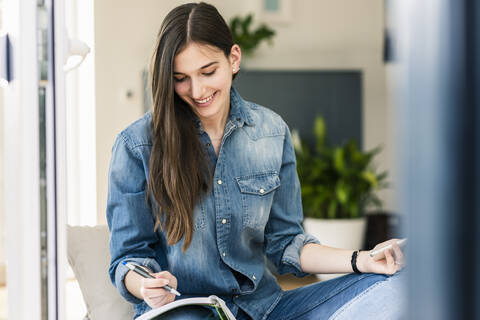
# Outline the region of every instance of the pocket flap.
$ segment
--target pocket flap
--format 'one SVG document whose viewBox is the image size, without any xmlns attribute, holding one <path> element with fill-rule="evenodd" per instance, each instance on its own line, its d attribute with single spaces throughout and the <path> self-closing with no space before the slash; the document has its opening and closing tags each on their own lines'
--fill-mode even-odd
<svg viewBox="0 0 480 320">
<path fill-rule="evenodd" d="M 252 175 L 237 177 L 236 180 L 241 192 L 244 193 L 254 194 L 259 196 L 266 195 L 280 186 L 280 180 L 277 172 L 266 172 Z"/>
</svg>

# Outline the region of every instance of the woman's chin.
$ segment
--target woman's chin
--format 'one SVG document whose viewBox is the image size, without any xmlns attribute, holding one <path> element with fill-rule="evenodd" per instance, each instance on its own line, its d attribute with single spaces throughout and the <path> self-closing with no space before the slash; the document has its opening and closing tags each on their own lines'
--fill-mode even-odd
<svg viewBox="0 0 480 320">
<path fill-rule="evenodd" d="M 197 105 L 196 109 L 195 107 L 197 115 L 202 119 L 214 119 L 217 115 L 221 114 L 221 110 L 219 110 L 215 105 L 211 105 L 207 107 L 198 107 Z"/>
<path fill-rule="evenodd" d="M 206 119 L 204 120 L 214 119 L 217 113 L 212 110 L 213 111 L 207 110 L 198 110 L 197 108 L 197 114 L 201 120 Z"/>
</svg>

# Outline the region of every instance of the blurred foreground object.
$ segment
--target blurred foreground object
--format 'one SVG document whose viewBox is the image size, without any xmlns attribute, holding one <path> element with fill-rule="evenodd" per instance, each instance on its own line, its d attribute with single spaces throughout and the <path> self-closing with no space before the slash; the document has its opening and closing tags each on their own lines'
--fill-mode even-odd
<svg viewBox="0 0 480 320">
<path fill-rule="evenodd" d="M 406 319 L 480 319 L 480 186 L 480 67 L 480 2 L 471 0 L 430 0 L 420 1 L 407 0 L 395 2 L 394 10 L 398 40 L 399 72 L 397 109 L 398 143 L 401 211 L 408 213 L 407 223 L 408 239 L 408 284 L 409 312 Z"/>
</svg>

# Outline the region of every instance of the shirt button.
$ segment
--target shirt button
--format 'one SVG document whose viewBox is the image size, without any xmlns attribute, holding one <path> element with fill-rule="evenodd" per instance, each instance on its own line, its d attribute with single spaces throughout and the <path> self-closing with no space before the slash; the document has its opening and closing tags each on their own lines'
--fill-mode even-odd
<svg viewBox="0 0 480 320">
<path fill-rule="evenodd" d="M 223 219 L 222 222 L 222 224 L 226 224 L 227 220 L 225 219 Z"/>
<path fill-rule="evenodd" d="M 224 258 L 226 255 L 226 253 L 224 252 L 222 254 Z"/>
<path fill-rule="evenodd" d="M 252 276 L 253 280 L 256 280 L 256 276 L 254 275 Z"/>
<path fill-rule="evenodd" d="M 266 193 L 264 192 L 266 191 L 262 188 L 258 191 L 262 194 Z"/>
<path fill-rule="evenodd" d="M 220 186 L 222 184 L 222 180 L 219 179 L 217 182 Z"/>
<path fill-rule="evenodd" d="M 210 147 L 211 144 L 208 142 L 206 143 L 206 147 Z"/>
</svg>

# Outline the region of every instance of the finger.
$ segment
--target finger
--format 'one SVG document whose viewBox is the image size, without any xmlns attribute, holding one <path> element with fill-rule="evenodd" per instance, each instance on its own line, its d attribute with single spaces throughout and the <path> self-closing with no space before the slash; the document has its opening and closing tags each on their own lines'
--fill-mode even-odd
<svg viewBox="0 0 480 320">
<path fill-rule="evenodd" d="M 168 293 L 156 296 L 148 296 L 147 299 L 153 302 L 163 301 L 163 300 L 167 299 L 170 294 L 167 292 Z"/>
<path fill-rule="evenodd" d="M 156 273 L 155 276 L 157 278 L 164 278 L 169 280 L 170 284 L 170 286 L 176 289 L 177 285 L 177 281 L 176 277 L 171 274 L 170 272 L 166 271 L 161 271 L 163 272 Z"/>
<path fill-rule="evenodd" d="M 155 278 L 164 278 L 169 280 L 170 281 L 176 280 L 176 279 L 170 272 L 166 271 L 161 271 L 163 272 L 156 273 L 154 274 Z"/>
<path fill-rule="evenodd" d="M 161 287 L 166 285 L 169 284 L 170 280 L 165 278 L 157 278 L 153 279 L 147 278 L 143 278 L 142 280 L 142 284 L 146 287 Z"/>
<path fill-rule="evenodd" d="M 164 278 L 170 278 L 174 276 L 169 272 L 167 271 L 162 271 L 154 274 L 155 277 Z"/>
<path fill-rule="evenodd" d="M 166 294 L 157 296 L 150 296 L 145 298 L 145 301 L 148 301 L 154 304 L 156 304 L 161 303 L 162 305 L 170 302 L 174 301 L 176 296 L 173 294 L 166 292 Z"/>
<path fill-rule="evenodd" d="M 164 289 L 162 288 L 151 288 L 153 289 L 146 288 L 142 286 L 140 290 L 144 300 L 152 309 L 157 308 L 172 302 L 174 301 L 176 296 L 175 295 L 170 293 Z"/>
<path fill-rule="evenodd" d="M 395 243 L 400 239 L 393 238 L 395 239 L 391 239 L 380 243 L 375 246 L 372 250 L 374 250 L 382 248 L 394 243 Z"/>
<path fill-rule="evenodd" d="M 154 279 L 143 278 L 142 281 L 142 286 L 146 288 L 158 288 L 163 287 L 168 284 L 170 283 L 169 279 L 162 278 L 158 278 Z"/>
<path fill-rule="evenodd" d="M 397 243 L 393 244 L 392 246 L 395 256 L 395 261 L 400 264 L 403 264 L 404 262 L 404 256 L 402 251 L 398 245 Z"/>
<path fill-rule="evenodd" d="M 385 254 L 387 265 L 387 269 L 390 274 L 392 274 L 396 272 L 397 265 L 396 267 L 395 262 L 391 252 L 391 249 L 387 249 L 385 250 Z"/>
<path fill-rule="evenodd" d="M 167 290 L 159 288 L 157 289 L 153 289 L 143 288 L 142 291 L 142 295 L 145 297 L 149 298 L 153 298 L 164 297 L 170 294 Z"/>
</svg>

